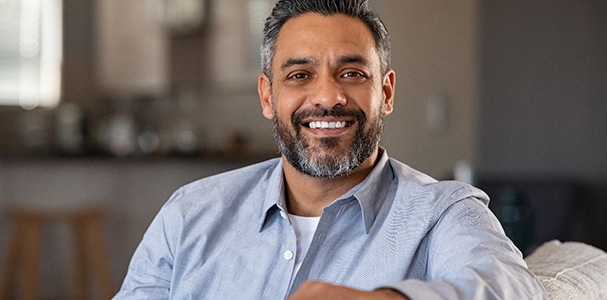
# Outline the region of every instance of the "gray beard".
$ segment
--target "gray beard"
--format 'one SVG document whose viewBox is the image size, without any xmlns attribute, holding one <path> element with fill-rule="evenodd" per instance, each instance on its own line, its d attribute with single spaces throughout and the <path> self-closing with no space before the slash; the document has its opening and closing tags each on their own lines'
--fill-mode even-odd
<svg viewBox="0 0 607 300">
<path fill-rule="evenodd" d="M 380 112 L 375 118 L 376 122 L 365 133 L 364 129 L 367 119 L 363 111 L 357 110 L 347 110 L 340 107 L 330 110 L 319 108 L 313 111 L 295 112 L 292 117 L 292 125 L 295 130 L 295 135 L 290 134 L 287 125 L 279 119 L 275 110 L 273 120 L 273 134 L 279 149 L 289 163 L 298 171 L 309 176 L 320 178 L 333 178 L 349 174 L 370 157 L 377 147 L 383 131 L 384 117 Z M 357 129 L 354 138 L 348 148 L 344 149 L 341 154 L 335 155 L 322 150 L 333 150 L 339 147 L 341 138 L 321 138 L 318 146 L 312 147 L 306 138 L 301 135 L 300 121 L 304 118 L 311 116 L 349 116 L 355 118 Z"/>
</svg>

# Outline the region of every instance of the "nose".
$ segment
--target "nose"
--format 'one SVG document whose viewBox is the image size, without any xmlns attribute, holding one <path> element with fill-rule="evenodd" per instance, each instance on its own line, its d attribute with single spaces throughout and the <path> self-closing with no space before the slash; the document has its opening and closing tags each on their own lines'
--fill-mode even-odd
<svg viewBox="0 0 607 300">
<path fill-rule="evenodd" d="M 329 109 L 333 108 L 339 105 L 345 106 L 347 102 L 345 94 L 343 88 L 339 84 L 335 78 L 328 78 L 320 78 L 318 79 L 311 97 L 311 101 L 314 106 L 320 106 Z"/>
</svg>

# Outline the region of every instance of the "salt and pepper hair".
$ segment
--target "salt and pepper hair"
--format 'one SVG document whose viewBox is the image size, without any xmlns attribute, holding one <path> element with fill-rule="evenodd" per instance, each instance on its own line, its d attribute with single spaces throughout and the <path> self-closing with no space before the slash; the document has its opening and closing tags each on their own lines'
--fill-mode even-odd
<svg viewBox="0 0 607 300">
<path fill-rule="evenodd" d="M 371 11 L 368 6 L 368 0 L 279 0 L 272 11 L 271 15 L 266 19 L 263 32 L 263 39 L 261 47 L 261 58 L 262 70 L 272 83 L 272 61 L 274 57 L 276 49 L 276 43 L 279 32 L 284 24 L 292 18 L 308 13 L 317 13 L 325 16 L 329 16 L 337 14 L 343 14 L 361 20 L 370 30 L 374 38 L 376 48 L 380 58 L 380 64 L 382 75 L 386 74 L 390 68 L 390 37 L 386 27 L 375 12 Z"/>
</svg>

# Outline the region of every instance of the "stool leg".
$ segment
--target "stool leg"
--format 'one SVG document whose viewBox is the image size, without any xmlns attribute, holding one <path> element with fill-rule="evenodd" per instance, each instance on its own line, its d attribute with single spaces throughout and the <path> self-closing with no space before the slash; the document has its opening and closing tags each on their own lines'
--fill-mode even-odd
<svg viewBox="0 0 607 300">
<path fill-rule="evenodd" d="M 22 298 L 26 300 L 35 299 L 37 289 L 38 271 L 38 267 L 40 259 L 41 233 L 41 221 L 30 218 L 27 218 L 25 226 L 24 243 L 24 248 L 25 259 L 23 260 L 24 268 L 22 274 Z"/>
<path fill-rule="evenodd" d="M 7 252 L 7 258 L 3 278 L 2 285 L 0 289 L 0 300 L 7 300 L 11 299 L 12 294 L 16 288 L 15 284 L 19 260 L 19 251 L 23 242 L 24 231 L 25 224 L 21 219 L 17 219 L 14 223 L 10 243 Z"/>
<path fill-rule="evenodd" d="M 103 235 L 101 216 L 97 216 L 87 219 L 85 228 L 86 232 L 85 236 L 89 255 L 92 261 L 93 272 L 98 281 L 102 297 L 105 299 L 111 299 L 117 291 L 113 287 L 112 281 L 109 269 L 109 265 Z"/>
<path fill-rule="evenodd" d="M 86 235 L 84 228 L 85 222 L 81 220 L 74 220 L 71 224 L 74 236 L 73 242 L 74 246 L 73 273 L 74 287 L 76 291 L 75 299 L 82 300 L 88 298 L 87 291 L 88 293 L 88 277 L 86 263 L 85 235 Z"/>
</svg>

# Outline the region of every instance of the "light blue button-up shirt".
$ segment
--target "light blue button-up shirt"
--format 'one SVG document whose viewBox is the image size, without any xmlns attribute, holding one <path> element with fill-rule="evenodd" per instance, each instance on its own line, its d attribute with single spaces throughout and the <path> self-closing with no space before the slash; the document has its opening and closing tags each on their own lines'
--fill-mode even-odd
<svg viewBox="0 0 607 300">
<path fill-rule="evenodd" d="M 487 207 L 488 197 L 479 190 L 459 182 L 438 182 L 387 156 L 384 150 L 380 161 L 366 179 L 325 208 L 304 261 L 290 286 L 297 247 L 296 236 L 287 214 L 284 194 L 282 160 L 275 159 L 200 180 L 185 186 L 176 191 L 154 219 L 133 256 L 126 278 L 116 299 L 284 299 L 306 280 L 319 280 L 366 290 L 387 287 L 396 289 L 413 299 L 546 299 L 539 281 L 527 269 L 519 251 L 505 236 L 499 223 Z"/>
</svg>

